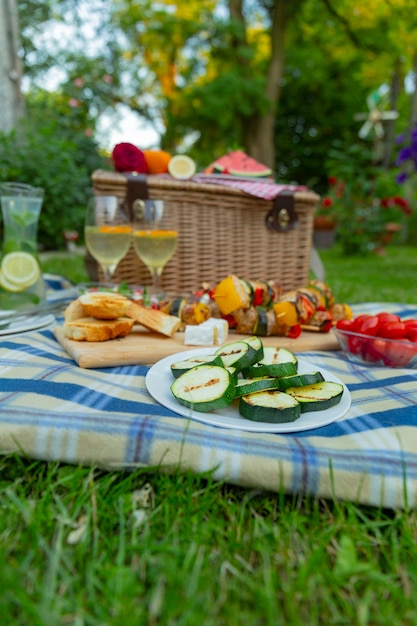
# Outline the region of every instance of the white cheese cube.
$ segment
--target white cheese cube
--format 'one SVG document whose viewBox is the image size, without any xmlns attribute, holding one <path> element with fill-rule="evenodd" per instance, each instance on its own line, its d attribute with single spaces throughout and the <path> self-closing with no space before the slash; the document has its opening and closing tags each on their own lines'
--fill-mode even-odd
<svg viewBox="0 0 417 626">
<path fill-rule="evenodd" d="M 210 346 L 215 344 L 215 326 L 205 326 L 202 324 L 199 325 L 186 325 L 185 329 L 185 333 L 184 344 L 187 345 L 206 346 Z"/>
<path fill-rule="evenodd" d="M 213 327 L 215 330 L 214 340 L 216 344 L 221 345 L 227 340 L 228 336 L 229 326 L 227 321 L 223 319 L 217 318 L 210 318 L 202 323 L 199 327 Z"/>
</svg>

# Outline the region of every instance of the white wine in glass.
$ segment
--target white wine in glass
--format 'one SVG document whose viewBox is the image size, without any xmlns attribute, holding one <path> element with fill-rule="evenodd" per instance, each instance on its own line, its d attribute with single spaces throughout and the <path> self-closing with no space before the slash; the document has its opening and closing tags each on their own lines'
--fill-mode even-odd
<svg viewBox="0 0 417 626">
<path fill-rule="evenodd" d="M 141 210 L 136 210 L 134 215 L 133 238 L 133 243 L 135 251 L 138 256 L 147 267 L 152 277 L 152 294 L 158 296 L 162 295 L 161 278 L 164 268 L 173 255 L 177 246 L 178 234 L 176 230 L 170 227 L 168 218 L 164 213 L 163 201 L 157 200 L 145 200 L 141 202 Z"/>
<path fill-rule="evenodd" d="M 90 254 L 97 260 L 101 267 L 105 282 L 111 282 L 118 264 L 127 253 L 131 242 L 132 227 L 128 216 L 124 212 L 117 196 L 94 196 L 88 203 L 85 219 L 85 241 Z"/>
</svg>

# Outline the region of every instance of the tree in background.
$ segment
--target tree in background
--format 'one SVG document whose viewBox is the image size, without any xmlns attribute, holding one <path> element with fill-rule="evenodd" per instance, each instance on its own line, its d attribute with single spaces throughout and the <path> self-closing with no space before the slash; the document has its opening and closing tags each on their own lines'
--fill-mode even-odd
<svg viewBox="0 0 417 626">
<path fill-rule="evenodd" d="M 376 0 L 365 5 L 358 0 L 301 0 L 290 2 L 279 0 L 245 2 L 241 0 L 232 0 L 222 3 L 205 0 L 184 3 L 171 0 L 154 4 L 143 0 L 134 4 L 121 0 L 114 15 L 127 38 L 127 51 L 134 67 L 146 65 L 145 97 L 157 104 L 152 112 L 162 121 L 161 143 L 168 150 L 186 149 L 203 165 L 231 148 L 240 147 L 263 162 L 273 164 L 280 177 L 303 182 L 317 178 L 317 165 L 323 164 L 330 141 L 358 142 L 359 125 L 354 119 L 355 114 L 364 110 L 367 95 L 384 83 L 391 85 L 392 100 L 390 106 L 400 109 L 402 127 L 408 124 L 410 101 L 403 88 L 405 75 L 412 70 L 417 26 L 412 0 L 393 0 L 389 3 Z M 386 124 L 385 154 L 391 163 L 393 154 L 394 124 Z"/>
<path fill-rule="evenodd" d="M 120 1 L 114 17 L 127 37 L 132 63 L 137 64 L 144 60 L 148 71 L 148 94 L 161 105 L 160 114 L 164 127 L 161 141 L 164 148 L 174 151 L 190 145 L 190 139 L 195 145 L 194 156 L 207 163 L 230 147 L 238 145 L 259 160 L 274 167 L 274 127 L 281 87 L 284 63 L 285 32 L 287 24 L 306 0 L 276 0 L 272 2 L 233 0 L 223 3 L 208 0 L 166 1 L 154 5 L 146 1 L 134 3 Z"/>
<path fill-rule="evenodd" d="M 104 0 L 19 0 L 23 21 L 22 26 L 25 72 L 32 86 L 40 85 L 47 71 L 58 65 L 63 77 L 56 92 L 63 98 L 74 99 L 89 109 L 89 122 L 91 130 L 104 112 L 110 113 L 122 104 L 156 127 L 161 137 L 161 147 L 171 151 L 188 151 L 202 167 L 231 148 L 241 148 L 265 163 L 271 162 L 280 178 L 303 183 L 323 179 L 325 155 L 334 140 L 349 145 L 358 141 L 359 126 L 353 115 L 364 110 L 367 95 L 384 83 L 391 84 L 394 100 L 390 105 L 401 112 L 398 124 L 386 125 L 386 154 L 392 162 L 393 130 L 403 131 L 408 125 L 410 98 L 403 90 L 404 78 L 411 70 L 416 56 L 415 33 L 417 29 L 413 0 L 374 0 L 365 4 L 359 0 L 226 0 L 152 1 Z M 48 48 L 51 18 L 59 25 L 72 16 L 75 31 L 70 44 L 63 48 Z M 33 36 L 44 24 L 48 25 L 48 39 L 40 40 Z M 82 31 L 88 21 L 91 30 Z"/>
<path fill-rule="evenodd" d="M 39 241 L 42 249 L 58 249 L 64 247 L 63 231 L 72 229 L 82 233 L 86 201 L 91 191 L 91 172 L 105 163 L 94 138 L 96 114 L 95 107 L 100 106 L 98 99 L 86 91 L 86 97 L 78 97 L 84 85 L 83 81 L 73 80 L 65 72 L 66 88 L 50 91 L 41 87 L 45 71 L 51 67 L 51 62 L 58 65 L 62 57 L 51 60 L 51 56 L 42 49 L 38 52 L 34 45 L 36 31 L 51 18 L 52 4 L 38 0 L 20 3 L 23 51 L 22 55 L 26 78 L 32 77 L 30 88 L 25 94 L 25 109 L 14 121 L 14 129 L 10 128 L 0 132 L 0 180 L 10 180 L 35 185 L 45 189 L 45 197 L 39 223 Z M 86 60 L 83 55 L 78 59 L 73 49 L 65 57 L 66 68 L 77 67 Z"/>
<path fill-rule="evenodd" d="M 0 79 L 0 131 L 5 132 L 11 131 L 15 126 L 19 117 L 23 115 L 24 109 L 20 83 L 21 83 L 21 67 L 19 55 L 20 42 L 19 35 L 19 27 L 18 12 L 16 0 L 4 0 L 0 4 L 0 48 L 1 52 Z"/>
</svg>

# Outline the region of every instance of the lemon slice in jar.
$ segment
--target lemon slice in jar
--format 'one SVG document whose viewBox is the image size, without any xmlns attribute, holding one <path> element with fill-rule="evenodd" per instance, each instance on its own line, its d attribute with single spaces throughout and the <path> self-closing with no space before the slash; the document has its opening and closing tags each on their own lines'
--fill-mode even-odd
<svg viewBox="0 0 417 626">
<path fill-rule="evenodd" d="M 168 170 L 171 175 L 172 176 L 177 179 L 189 179 L 195 174 L 196 170 L 196 165 L 193 159 L 185 155 L 175 155 L 169 160 L 168 165 Z"/>
<path fill-rule="evenodd" d="M 12 252 L 5 255 L 1 263 L 0 278 L 0 285 L 6 290 L 15 292 L 22 291 L 33 285 L 39 279 L 40 273 L 40 268 L 36 258 L 27 252 L 18 251 Z"/>
</svg>

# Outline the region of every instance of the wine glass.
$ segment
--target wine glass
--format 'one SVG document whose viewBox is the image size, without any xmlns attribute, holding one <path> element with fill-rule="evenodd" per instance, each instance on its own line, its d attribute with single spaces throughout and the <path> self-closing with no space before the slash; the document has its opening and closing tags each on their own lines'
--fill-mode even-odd
<svg viewBox="0 0 417 626">
<path fill-rule="evenodd" d="M 95 196 L 89 200 L 86 211 L 85 220 L 85 241 L 90 254 L 97 260 L 101 267 L 105 282 L 111 283 L 117 266 L 121 259 L 127 254 L 131 240 L 132 227 L 129 217 L 123 212 L 123 205 L 116 196 L 108 195 L 104 196 Z"/>
<path fill-rule="evenodd" d="M 147 267 L 151 275 L 152 281 L 151 294 L 159 297 L 162 293 L 161 282 L 161 276 L 165 266 L 172 257 L 176 249 L 178 236 L 177 230 L 171 226 L 169 216 L 164 211 L 164 202 L 160 200 L 135 200 L 133 207 L 133 243 L 135 252 Z"/>
</svg>

